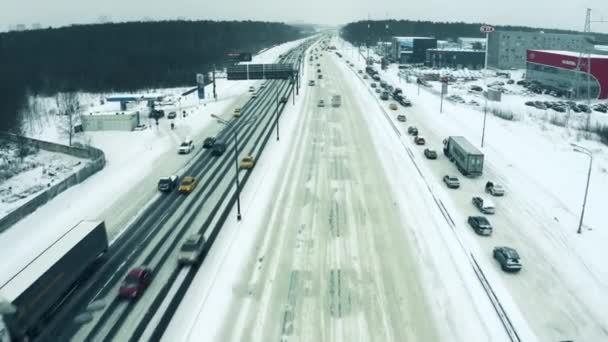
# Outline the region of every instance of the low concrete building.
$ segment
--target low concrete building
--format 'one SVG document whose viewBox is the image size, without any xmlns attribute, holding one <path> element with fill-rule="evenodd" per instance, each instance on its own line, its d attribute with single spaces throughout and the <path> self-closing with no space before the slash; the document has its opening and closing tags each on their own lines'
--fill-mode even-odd
<svg viewBox="0 0 608 342">
<path fill-rule="evenodd" d="M 421 64 L 425 63 L 426 49 L 437 48 L 437 41 L 435 38 L 425 37 L 392 37 L 392 53 L 395 61 L 400 64 Z"/>
<path fill-rule="evenodd" d="M 81 122 L 84 131 L 131 131 L 138 125 L 140 113 L 139 111 L 116 111 L 114 112 L 91 112 L 81 115 Z"/>
<path fill-rule="evenodd" d="M 465 68 L 475 70 L 483 68 L 485 60 L 485 50 L 459 49 L 453 49 L 428 49 L 426 52 L 426 66 L 437 68 L 446 68 L 444 67 L 459 69 Z"/>
</svg>

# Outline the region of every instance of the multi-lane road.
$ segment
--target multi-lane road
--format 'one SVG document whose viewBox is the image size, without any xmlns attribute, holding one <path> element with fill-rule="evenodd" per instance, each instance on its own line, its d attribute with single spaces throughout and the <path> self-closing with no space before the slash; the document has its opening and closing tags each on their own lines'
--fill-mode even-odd
<svg viewBox="0 0 608 342">
<path fill-rule="evenodd" d="M 175 191 L 164 195 L 149 205 L 111 246 L 103 262 L 87 280 L 78 287 L 40 336 L 42 340 L 73 340 L 77 341 L 106 340 L 137 340 L 141 338 L 152 338 L 162 332 L 162 324 L 170 318 L 171 307 L 175 306 L 195 271 L 195 267 L 179 267 L 177 261 L 177 253 L 182 242 L 190 234 L 201 233 L 205 236 L 207 249 L 211 246 L 217 233 L 236 199 L 234 143 L 234 132 L 238 131 L 238 159 L 248 154 L 259 155 L 273 131 L 276 120 L 277 105 L 280 114 L 286 104 L 277 104 L 276 99 L 291 96 L 299 84 L 283 80 L 267 80 L 264 89 L 258 89 L 258 98 L 252 99 L 243 104 L 240 118 L 232 118 L 232 110 L 222 116 L 230 123 L 217 135 L 217 140 L 226 143 L 226 151 L 220 156 L 211 156 L 210 151 L 201 148 L 203 142 L 199 142 L 192 162 L 181 172 L 180 176 L 194 176 L 199 183 L 196 189 L 186 196 Z M 153 281 L 142 297 L 135 301 L 117 299 L 118 287 L 130 269 L 140 265 L 151 267 L 153 274 Z M 304 46 L 294 49 L 281 58 L 281 63 L 292 63 L 298 69 Z M 238 170 L 241 187 L 246 186 L 249 170 Z M 148 324 L 152 319 L 155 323 L 151 329 Z"/>
</svg>

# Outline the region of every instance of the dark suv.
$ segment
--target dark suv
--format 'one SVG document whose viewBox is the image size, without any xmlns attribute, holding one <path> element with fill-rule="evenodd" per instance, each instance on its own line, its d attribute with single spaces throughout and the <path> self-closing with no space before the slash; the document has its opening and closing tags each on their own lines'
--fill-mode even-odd
<svg viewBox="0 0 608 342">
<path fill-rule="evenodd" d="M 489 221 L 483 216 L 470 216 L 469 215 L 468 220 L 469 225 L 473 228 L 476 233 L 480 235 L 489 236 L 492 234 L 492 227 Z"/>
<path fill-rule="evenodd" d="M 226 148 L 226 147 L 225 143 L 221 142 L 216 142 L 213 146 L 211 151 L 211 155 L 214 156 L 220 156 L 225 152 Z"/>
<path fill-rule="evenodd" d="M 203 148 L 212 148 L 216 141 L 216 138 L 214 137 L 208 137 L 204 140 L 203 144 Z"/>
<path fill-rule="evenodd" d="M 495 247 L 493 251 L 493 256 L 500 264 L 503 271 L 512 272 L 518 272 L 521 270 L 522 266 L 519 255 L 515 249 L 508 247 Z"/>
</svg>

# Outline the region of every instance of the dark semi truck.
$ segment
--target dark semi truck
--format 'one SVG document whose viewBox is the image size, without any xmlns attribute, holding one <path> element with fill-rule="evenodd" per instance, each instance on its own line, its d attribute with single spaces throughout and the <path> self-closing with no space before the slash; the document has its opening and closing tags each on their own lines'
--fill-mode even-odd
<svg viewBox="0 0 608 342">
<path fill-rule="evenodd" d="M 14 341 L 31 340 L 37 335 L 40 329 L 78 282 L 89 273 L 95 263 L 108 249 L 108 241 L 104 221 L 82 221 L 60 237 L 8 280 L 4 284 L 0 284 L 0 300 L 5 301 L 2 307 L 6 308 L 0 313 L 10 337 Z"/>
<path fill-rule="evenodd" d="M 456 165 L 458 169 L 463 175 L 472 177 L 481 176 L 483 172 L 484 154 L 464 138 L 461 136 L 451 136 L 444 140 L 444 153 L 447 158 Z"/>
</svg>

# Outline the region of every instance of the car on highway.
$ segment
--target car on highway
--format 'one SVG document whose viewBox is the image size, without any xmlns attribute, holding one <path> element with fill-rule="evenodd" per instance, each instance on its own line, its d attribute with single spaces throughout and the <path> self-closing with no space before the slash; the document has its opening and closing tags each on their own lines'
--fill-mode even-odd
<svg viewBox="0 0 608 342">
<path fill-rule="evenodd" d="M 425 145 L 426 142 L 424 138 L 420 136 L 415 136 L 414 139 L 414 143 L 417 145 Z"/>
<path fill-rule="evenodd" d="M 208 137 L 204 140 L 203 144 L 203 148 L 212 148 L 216 141 L 216 138 L 214 137 Z"/>
<path fill-rule="evenodd" d="M 499 184 L 489 181 L 488 181 L 485 186 L 485 192 L 490 194 L 493 196 L 504 196 L 505 192 L 504 188 Z"/>
<path fill-rule="evenodd" d="M 258 97 L 257 92 L 253 92 L 251 97 L 255 99 L 256 98 Z"/>
<path fill-rule="evenodd" d="M 325 103 L 323 99 L 321 99 L 320 101 L 319 99 L 318 106 L 319 107 L 324 107 L 325 105 Z"/>
<path fill-rule="evenodd" d="M 409 126 L 407 131 L 408 133 L 408 134 L 416 136 L 417 134 L 418 136 L 418 131 L 417 127 L 413 126 Z"/>
<path fill-rule="evenodd" d="M 194 149 L 194 145 L 192 140 L 188 138 L 187 139 L 183 141 L 180 145 L 178 149 L 178 154 L 188 154 Z"/>
<path fill-rule="evenodd" d="M 369 78 L 367 74 L 364 74 L 363 77 L 363 79 L 368 79 Z"/>
<path fill-rule="evenodd" d="M 280 99 L 280 103 L 287 103 L 288 101 L 288 97 L 286 96 L 282 96 Z"/>
<path fill-rule="evenodd" d="M 264 83 L 266 82 L 262 83 L 259 87 L 260 90 L 265 88 L 266 87 L 266 83 Z"/>
<path fill-rule="evenodd" d="M 315 85 L 315 81 L 314 80 L 310 80 L 309 82 L 309 86 L 314 86 Z"/>
<path fill-rule="evenodd" d="M 211 155 L 214 156 L 220 156 L 225 152 L 226 148 L 226 144 L 223 142 L 218 142 L 216 141 L 211 150 Z"/>
<path fill-rule="evenodd" d="M 383 100 L 389 100 L 389 93 L 385 91 L 383 92 L 382 93 L 380 97 Z"/>
<path fill-rule="evenodd" d="M 452 189 L 456 189 L 460 187 L 459 179 L 457 177 L 453 177 L 449 175 L 445 175 L 443 178 L 443 182 L 445 183 L 448 188 Z"/>
<path fill-rule="evenodd" d="M 321 69 L 317 69 L 317 73 L 321 73 L 322 72 Z"/>
<path fill-rule="evenodd" d="M 177 115 L 177 113 L 173 111 L 174 112 L 170 112 L 167 116 L 168 119 L 175 119 Z"/>
<path fill-rule="evenodd" d="M 233 115 L 235 117 L 240 117 L 241 115 L 241 109 L 240 107 L 236 107 L 234 110 Z"/>
<path fill-rule="evenodd" d="M 121 284 L 119 288 L 119 298 L 136 299 L 140 297 L 151 282 L 152 277 L 152 273 L 151 269 L 145 266 L 141 266 L 131 269 Z"/>
<path fill-rule="evenodd" d="M 181 245 L 178 257 L 178 265 L 194 265 L 199 263 L 201 259 L 201 256 L 204 250 L 205 243 L 205 239 L 203 235 L 199 233 L 190 235 Z"/>
<path fill-rule="evenodd" d="M 494 214 L 495 212 L 495 206 L 493 202 L 489 199 L 487 198 L 477 197 L 473 197 L 472 200 L 473 205 L 481 211 L 482 213 L 487 214 Z"/>
<path fill-rule="evenodd" d="M 321 66 L 320 63 L 317 63 L 316 66 L 319 67 Z"/>
<path fill-rule="evenodd" d="M 397 115 L 397 120 L 400 122 L 406 122 L 407 120 L 406 116 L 404 114 L 401 114 Z"/>
<path fill-rule="evenodd" d="M 493 257 L 498 261 L 501 266 L 502 270 L 508 272 L 518 272 L 522 269 L 521 259 L 519 255 L 515 249 L 510 247 L 503 246 L 501 247 L 495 247 L 493 250 Z"/>
<path fill-rule="evenodd" d="M 255 87 L 254 86 L 250 86 L 249 88 L 249 92 L 254 92 L 255 91 Z"/>
<path fill-rule="evenodd" d="M 318 79 L 323 79 L 323 75 L 322 74 L 318 74 Z"/>
<path fill-rule="evenodd" d="M 468 223 L 478 235 L 489 236 L 491 235 L 493 230 L 492 226 L 487 218 L 483 216 L 469 216 L 467 221 Z"/>
<path fill-rule="evenodd" d="M 378 85 L 374 82 L 373 82 L 369 85 L 373 88 L 376 88 L 377 86 Z"/>
<path fill-rule="evenodd" d="M 397 110 L 398 108 L 397 104 L 393 102 L 394 103 L 390 103 L 389 106 L 389 108 L 392 110 Z"/>
<path fill-rule="evenodd" d="M 406 98 L 401 97 L 398 101 L 401 105 L 405 107 L 409 107 L 413 105 L 412 104 L 410 100 Z"/>
<path fill-rule="evenodd" d="M 424 154 L 427 159 L 429 159 L 433 160 L 437 159 L 437 153 L 436 151 L 432 149 L 427 148 L 424 150 Z"/>
<path fill-rule="evenodd" d="M 360 68 L 358 71 L 359 74 L 362 74 L 363 72 Z"/>
<path fill-rule="evenodd" d="M 380 94 L 382 90 L 379 88 L 375 88 L 375 92 L 379 94 Z"/>
<path fill-rule="evenodd" d="M 178 190 L 179 190 L 180 193 L 191 193 L 196 187 L 198 183 L 196 179 L 192 176 L 188 176 L 183 178 Z"/>
<path fill-rule="evenodd" d="M 159 179 L 157 187 L 159 191 L 164 192 L 170 192 L 176 187 L 177 187 L 179 177 L 177 176 L 179 175 L 169 175 L 171 176 L 166 176 L 162 177 Z"/>
<path fill-rule="evenodd" d="M 254 158 L 252 155 L 248 155 L 244 157 L 243 157 L 240 163 L 240 168 L 243 169 L 252 169 L 254 166 L 255 160 L 254 162 Z"/>
</svg>

